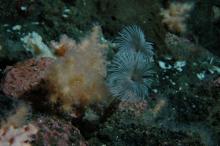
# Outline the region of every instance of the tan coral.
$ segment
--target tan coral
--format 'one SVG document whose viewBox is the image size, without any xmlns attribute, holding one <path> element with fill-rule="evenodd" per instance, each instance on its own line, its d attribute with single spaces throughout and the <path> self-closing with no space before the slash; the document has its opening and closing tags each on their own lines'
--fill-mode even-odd
<svg viewBox="0 0 220 146">
<path fill-rule="evenodd" d="M 30 112 L 30 108 L 29 106 L 25 104 L 21 104 L 21 105 L 17 107 L 19 108 L 17 108 L 15 113 L 9 116 L 8 117 L 6 120 L 7 121 L 1 121 L 0 125 L 2 126 L 0 127 L 8 127 L 12 126 L 17 127 L 23 126 L 27 117 L 30 113 L 28 112 Z"/>
<path fill-rule="evenodd" d="M 105 59 L 104 54 L 106 45 L 99 44 L 99 37 L 100 29 L 97 27 L 95 27 L 92 32 L 90 36 L 89 36 L 80 42 L 82 43 L 76 44 L 74 40 L 64 37 L 62 41 L 60 42 L 65 42 L 66 46 L 72 46 L 70 47 L 66 47 L 68 51 L 65 53 L 64 57 L 57 59 L 55 64 L 51 68 L 48 74 L 49 87 L 50 95 L 50 100 L 55 103 L 57 102 L 61 102 L 63 106 L 64 110 L 69 111 L 72 105 L 84 105 L 101 98 L 106 95 L 106 89 L 104 80 L 105 74 L 106 76 Z"/>
<path fill-rule="evenodd" d="M 163 18 L 162 21 L 162 23 L 166 25 L 170 31 L 178 33 L 182 33 L 186 31 L 186 24 L 185 22 L 188 17 L 189 17 L 189 13 L 193 6 L 193 4 L 189 3 L 179 3 L 173 2 L 175 3 L 171 3 L 168 9 L 161 9 L 161 11 L 160 13 Z"/>
</svg>

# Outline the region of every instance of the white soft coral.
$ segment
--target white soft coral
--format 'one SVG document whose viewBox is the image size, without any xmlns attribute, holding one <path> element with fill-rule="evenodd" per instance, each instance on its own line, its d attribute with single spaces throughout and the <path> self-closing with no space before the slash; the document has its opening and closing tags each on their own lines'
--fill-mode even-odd
<svg viewBox="0 0 220 146">
<path fill-rule="evenodd" d="M 160 13 L 163 18 L 162 21 L 162 23 L 166 25 L 170 31 L 180 33 L 182 33 L 186 31 L 186 25 L 185 20 L 189 17 L 189 13 L 193 6 L 193 4 L 189 3 L 171 3 L 168 9 L 161 9 L 161 11 Z"/>
<path fill-rule="evenodd" d="M 0 146 L 31 146 L 30 143 L 32 140 L 32 136 L 36 134 L 38 131 L 38 130 L 34 125 L 30 124 L 25 126 L 24 126 L 21 128 L 16 128 L 13 126 L 5 127 L 1 129 L 0 130 Z"/>
</svg>

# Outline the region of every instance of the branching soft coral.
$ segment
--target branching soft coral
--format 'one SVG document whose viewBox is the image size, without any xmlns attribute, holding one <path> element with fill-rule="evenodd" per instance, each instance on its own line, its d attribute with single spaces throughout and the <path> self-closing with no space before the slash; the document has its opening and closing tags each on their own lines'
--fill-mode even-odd
<svg viewBox="0 0 220 146">
<path fill-rule="evenodd" d="M 189 17 L 189 13 L 193 6 L 193 4 L 189 3 L 171 3 L 168 9 L 162 9 L 160 14 L 163 18 L 162 23 L 166 25 L 170 31 L 174 32 L 181 33 L 186 31 L 186 27 L 185 20 Z"/>
<path fill-rule="evenodd" d="M 84 105 L 89 103 L 97 99 L 103 98 L 106 94 L 106 89 L 105 85 L 104 78 L 106 74 L 105 59 L 104 54 L 106 45 L 99 44 L 99 35 L 100 31 L 99 27 L 94 27 L 92 31 L 91 35 L 86 38 L 78 44 L 74 40 L 64 37 L 65 41 L 63 39 L 61 42 L 63 47 L 68 47 L 63 49 L 68 51 L 65 53 L 64 57 L 59 58 L 56 63 L 52 66 L 48 74 L 48 78 L 50 95 L 50 100 L 55 103 L 61 103 L 64 110 L 68 111 L 71 110 L 72 105 Z M 67 48 L 71 46 L 71 49 Z"/>
</svg>

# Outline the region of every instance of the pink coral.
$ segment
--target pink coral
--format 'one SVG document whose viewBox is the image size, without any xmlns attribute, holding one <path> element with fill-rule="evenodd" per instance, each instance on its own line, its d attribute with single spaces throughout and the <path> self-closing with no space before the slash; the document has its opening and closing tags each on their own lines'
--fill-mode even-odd
<svg viewBox="0 0 220 146">
<path fill-rule="evenodd" d="M 30 59 L 23 62 L 20 62 L 15 65 L 11 67 L 7 67 L 5 71 L 5 77 L 2 82 L 1 85 L 3 91 L 6 95 L 16 97 L 20 97 L 25 93 L 29 91 L 35 87 L 39 85 L 39 84 L 45 77 L 45 73 L 48 67 L 53 63 L 53 59 L 49 58 L 39 58 L 35 59 Z"/>
<path fill-rule="evenodd" d="M 21 128 L 16 128 L 12 126 L 2 128 L 1 130 L 0 128 L 0 146 L 31 146 L 30 143 L 32 140 L 32 136 L 36 134 L 38 131 L 38 130 L 34 125 L 30 124 L 28 125 L 26 125 Z"/>
</svg>

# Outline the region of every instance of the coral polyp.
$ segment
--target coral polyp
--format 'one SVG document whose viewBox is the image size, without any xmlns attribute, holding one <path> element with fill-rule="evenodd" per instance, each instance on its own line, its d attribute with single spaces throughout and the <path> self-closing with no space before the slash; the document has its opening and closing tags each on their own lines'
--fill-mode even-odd
<svg viewBox="0 0 220 146">
<path fill-rule="evenodd" d="M 183 33 L 187 31 L 187 26 L 186 21 L 189 16 L 189 14 L 193 7 L 193 4 L 191 3 L 180 3 L 175 2 L 171 3 L 168 9 L 161 9 L 160 15 L 163 17 L 162 22 L 168 29 L 170 31 L 176 33 Z"/>
<path fill-rule="evenodd" d="M 149 92 L 149 88 L 153 80 L 152 78 L 154 73 L 152 69 L 152 66 L 149 60 L 141 53 L 130 50 L 131 51 L 125 51 L 117 53 L 112 62 L 109 66 L 108 69 L 108 85 L 113 96 L 118 97 L 123 100 L 124 99 L 142 99 L 146 97 L 147 96 Z"/>
<path fill-rule="evenodd" d="M 83 106 L 102 98 L 106 95 L 105 83 L 104 78 L 106 74 L 105 61 L 104 52 L 106 45 L 100 44 L 98 40 L 100 31 L 99 27 L 94 27 L 91 34 L 86 38 L 79 43 L 78 44 L 73 40 L 69 38 L 65 37 L 66 40 L 61 42 L 65 46 L 67 51 L 64 56 L 58 59 L 51 67 L 48 73 L 48 87 L 50 92 L 50 96 L 49 98 L 52 103 L 56 103 L 60 102 L 62 106 L 65 111 L 71 111 L 73 105 L 79 106 Z M 67 47 L 72 46 L 69 48 Z"/>
<path fill-rule="evenodd" d="M 141 52 L 145 54 L 146 56 L 150 57 L 154 54 L 153 51 L 153 43 L 149 42 L 146 41 L 144 33 L 141 29 L 141 28 L 135 25 L 130 25 L 132 26 L 128 26 L 121 30 L 123 31 L 119 32 L 119 36 L 115 39 L 117 40 L 115 41 L 118 46 L 119 50 L 125 51 L 130 50 L 140 51 Z"/>
</svg>

